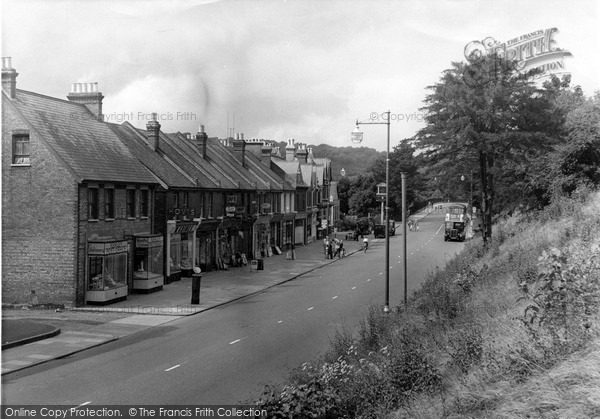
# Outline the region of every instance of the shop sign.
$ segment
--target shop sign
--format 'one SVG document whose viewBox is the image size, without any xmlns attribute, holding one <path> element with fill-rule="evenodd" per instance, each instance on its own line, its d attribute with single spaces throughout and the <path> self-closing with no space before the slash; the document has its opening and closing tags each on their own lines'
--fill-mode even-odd
<svg viewBox="0 0 600 419">
<path fill-rule="evenodd" d="M 156 236 L 152 237 L 140 237 L 136 238 L 136 247 L 145 248 L 150 248 L 161 247 L 163 244 L 163 237 L 161 236 Z"/>
<path fill-rule="evenodd" d="M 123 241 L 107 242 L 88 242 L 88 255 L 107 255 L 128 252 L 128 240 Z"/>
<path fill-rule="evenodd" d="M 262 209 L 267 210 L 271 208 L 271 204 L 269 203 L 263 203 L 261 206 Z"/>
<path fill-rule="evenodd" d="M 246 210 L 244 206 L 239 206 L 235 208 L 235 213 L 239 215 L 245 214 Z"/>
<path fill-rule="evenodd" d="M 174 233 L 186 233 L 193 232 L 195 229 L 197 225 L 198 224 L 184 224 L 180 225 L 176 225 L 175 229 Z"/>
<path fill-rule="evenodd" d="M 196 213 L 197 213 L 196 209 L 192 208 L 185 207 L 181 208 L 173 207 L 168 209 L 168 214 L 170 217 L 175 216 L 186 216 L 195 217 Z"/>
<path fill-rule="evenodd" d="M 226 208 L 226 212 L 229 213 L 235 213 L 236 211 L 236 207 L 234 206 L 227 206 Z"/>
</svg>

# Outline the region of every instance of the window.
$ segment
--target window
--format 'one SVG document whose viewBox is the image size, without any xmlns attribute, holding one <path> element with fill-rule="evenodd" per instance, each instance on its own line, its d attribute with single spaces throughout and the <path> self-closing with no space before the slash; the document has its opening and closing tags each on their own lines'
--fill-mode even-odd
<svg viewBox="0 0 600 419">
<path fill-rule="evenodd" d="M 99 207 L 98 198 L 98 188 L 88 188 L 88 219 L 93 219 L 97 220 L 98 218 Z"/>
<path fill-rule="evenodd" d="M 127 217 L 130 218 L 135 218 L 135 189 L 127 189 L 126 192 L 126 203 Z"/>
<path fill-rule="evenodd" d="M 213 217 L 213 197 L 212 193 L 207 193 L 206 196 L 206 206 L 205 206 L 208 219 Z"/>
<path fill-rule="evenodd" d="M 109 188 L 104 190 L 105 192 L 104 197 L 105 195 L 105 218 L 110 219 L 114 219 L 115 217 L 115 212 L 114 193 L 114 189 Z"/>
<path fill-rule="evenodd" d="M 183 203 L 183 208 L 187 208 L 188 206 L 189 197 L 189 193 L 188 192 L 184 192 L 183 194 L 182 205 Z"/>
<path fill-rule="evenodd" d="M 179 195 L 176 191 L 173 195 L 174 199 L 174 208 L 179 208 Z"/>
<path fill-rule="evenodd" d="M 149 200 L 149 192 L 147 189 L 144 189 L 140 190 L 140 216 L 143 217 L 148 217 L 149 211 L 148 198 Z"/>
<path fill-rule="evenodd" d="M 12 164 L 30 164 L 30 147 L 29 134 L 26 132 L 17 132 L 13 134 L 13 155 Z"/>
</svg>

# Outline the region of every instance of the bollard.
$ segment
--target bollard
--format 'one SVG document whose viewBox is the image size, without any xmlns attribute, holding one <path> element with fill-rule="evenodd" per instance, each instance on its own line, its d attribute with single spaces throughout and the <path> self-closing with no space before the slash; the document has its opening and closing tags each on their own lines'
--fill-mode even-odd
<svg viewBox="0 0 600 419">
<path fill-rule="evenodd" d="M 195 304 L 196 305 L 200 303 L 200 288 L 202 275 L 197 273 L 193 273 L 195 274 L 192 274 L 192 291 L 191 304 Z"/>
</svg>

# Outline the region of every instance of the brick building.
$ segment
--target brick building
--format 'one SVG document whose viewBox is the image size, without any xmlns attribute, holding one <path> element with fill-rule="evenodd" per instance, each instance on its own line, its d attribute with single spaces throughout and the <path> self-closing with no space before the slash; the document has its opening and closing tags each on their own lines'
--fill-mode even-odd
<svg viewBox="0 0 600 419">
<path fill-rule="evenodd" d="M 2 59 L 2 303 L 57 303 L 69 306 L 126 297 L 133 287 L 133 235 L 152 233 L 153 194 L 157 181 L 113 132 L 110 125 L 101 121 L 102 97 L 95 84 L 74 84 L 66 101 L 15 88 L 17 76 L 9 58 Z"/>
</svg>

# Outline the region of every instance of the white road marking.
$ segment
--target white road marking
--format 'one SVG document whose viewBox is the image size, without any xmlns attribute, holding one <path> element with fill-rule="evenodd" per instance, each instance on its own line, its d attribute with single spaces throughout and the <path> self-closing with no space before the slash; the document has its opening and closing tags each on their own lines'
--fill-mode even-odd
<svg viewBox="0 0 600 419">
<path fill-rule="evenodd" d="M 237 339 L 228 343 L 231 345 L 237 343 L 241 341 L 241 339 Z"/>
<path fill-rule="evenodd" d="M 314 307 L 310 307 L 306 310 L 309 311 L 314 309 Z"/>
<path fill-rule="evenodd" d="M 165 370 L 165 372 L 168 372 L 177 368 L 182 364 L 177 364 L 179 365 L 176 365 Z"/>
<path fill-rule="evenodd" d="M 352 287 L 352 290 L 355 290 L 356 288 L 357 287 Z"/>
<path fill-rule="evenodd" d="M 441 229 L 444 225 L 445 224 L 441 224 L 439 228 L 438 229 L 435 234 L 437 235 Z"/>
<path fill-rule="evenodd" d="M 281 319 L 280 321 L 276 322 L 279 324 L 283 322 Z"/>
<path fill-rule="evenodd" d="M 379 275 L 383 275 L 383 272 L 380 272 Z"/>
<path fill-rule="evenodd" d="M 338 297 L 339 296 L 336 296 L 332 297 L 332 299 L 337 299 Z"/>
<path fill-rule="evenodd" d="M 366 280 L 368 281 L 366 282 L 369 282 L 373 279 L 370 278 Z"/>
</svg>

